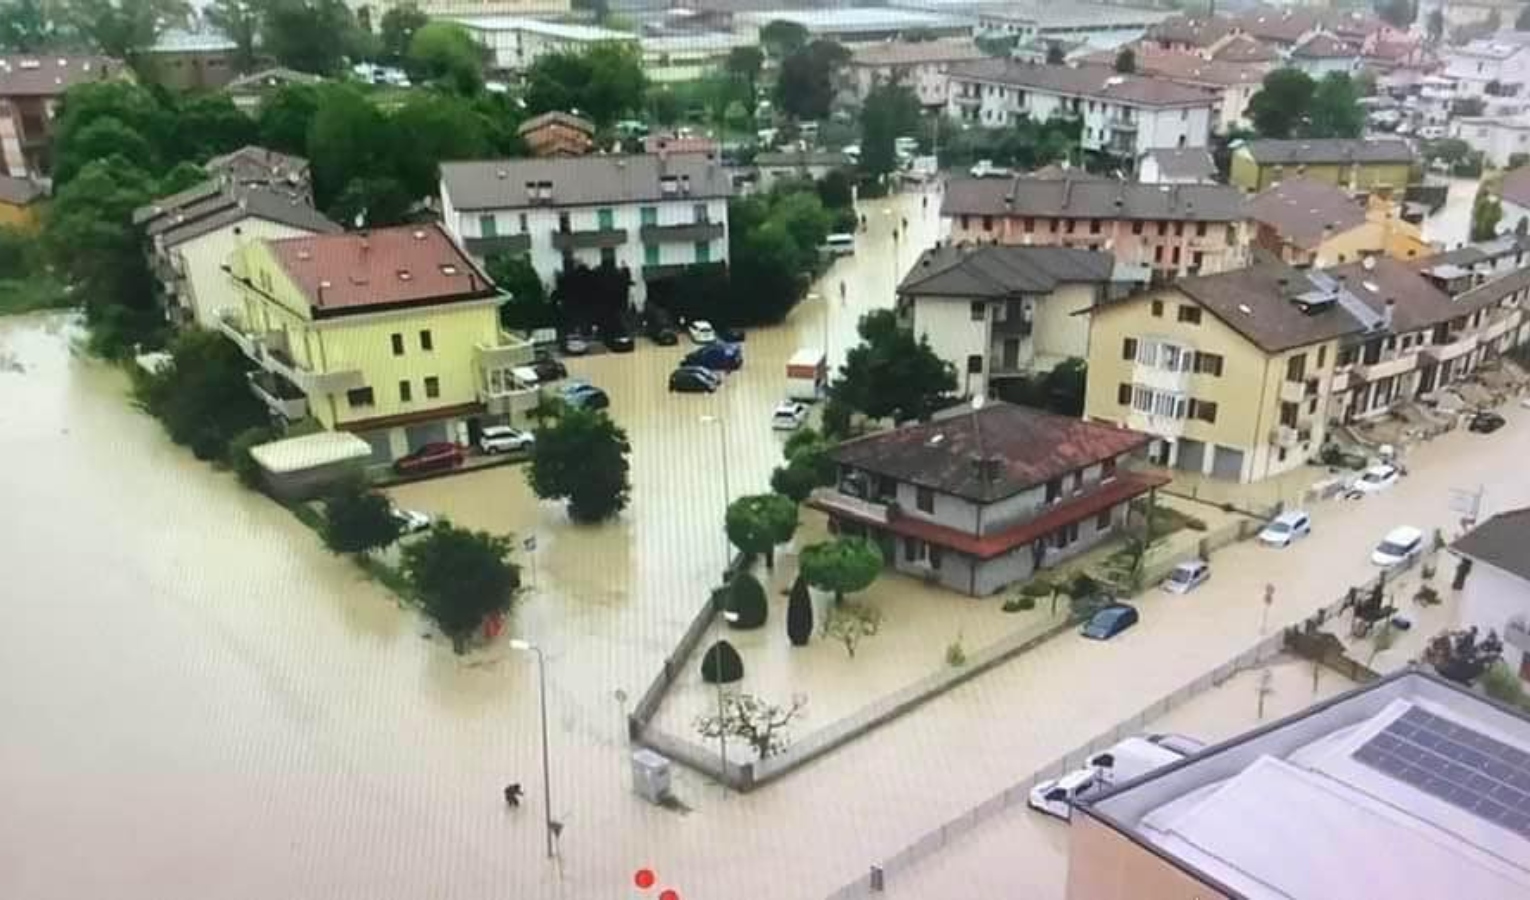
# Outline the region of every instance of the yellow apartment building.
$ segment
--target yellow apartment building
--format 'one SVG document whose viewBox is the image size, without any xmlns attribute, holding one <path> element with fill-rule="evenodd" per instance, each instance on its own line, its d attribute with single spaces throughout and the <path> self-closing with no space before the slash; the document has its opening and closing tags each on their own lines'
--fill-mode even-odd
<svg viewBox="0 0 1530 900">
<path fill-rule="evenodd" d="M 1364 203 L 1328 182 L 1303 177 L 1286 180 L 1248 200 L 1247 211 L 1254 230 L 1254 245 L 1297 267 L 1325 267 L 1358 261 L 1365 256 L 1379 254 L 1402 260 L 1420 259 L 1433 254 L 1433 247 L 1425 241 L 1418 227 L 1400 218 L 1400 204 L 1391 198 L 1373 195 Z"/>
<path fill-rule="evenodd" d="M 1233 152 L 1229 178 L 1231 184 L 1249 193 L 1259 193 L 1289 179 L 1303 177 L 1335 185 L 1350 193 L 1390 192 L 1399 196 L 1411 179 L 1415 156 L 1408 144 L 1400 139 L 1316 139 L 1274 140 L 1249 140 Z"/>
<path fill-rule="evenodd" d="M 535 385 L 521 368 L 533 360 L 531 344 L 500 331 L 498 313 L 503 295 L 437 225 L 418 225 L 342 234 L 251 241 L 235 251 L 228 268 L 239 294 L 239 305 L 219 316 L 218 327 L 262 367 L 252 375 L 252 388 L 277 415 L 289 420 L 311 416 L 326 428 L 353 432 L 373 445 L 373 462 L 388 462 L 433 441 L 475 442 L 483 425 L 522 420 L 536 401 Z"/>
</svg>

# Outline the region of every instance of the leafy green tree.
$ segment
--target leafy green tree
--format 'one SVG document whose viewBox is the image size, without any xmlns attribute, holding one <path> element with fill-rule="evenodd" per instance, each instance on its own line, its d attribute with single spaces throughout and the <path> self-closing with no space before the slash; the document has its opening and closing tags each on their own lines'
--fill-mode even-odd
<svg viewBox="0 0 1530 900">
<path fill-rule="evenodd" d="M 764 54 L 758 46 L 734 47 L 726 58 L 724 69 L 731 78 L 745 86 L 749 100 L 749 108 L 752 113 L 757 95 L 757 86 L 764 60 Z"/>
<path fill-rule="evenodd" d="M 747 571 L 740 571 L 730 581 L 727 601 L 729 610 L 733 615 L 729 622 L 730 626 L 742 630 L 755 629 L 763 626 L 768 618 L 768 602 L 764 587 L 754 575 Z"/>
<path fill-rule="evenodd" d="M 877 310 L 864 315 L 858 327 L 862 342 L 848 351 L 838 379 L 831 388 L 831 395 L 853 409 L 873 418 L 892 418 L 896 421 L 924 420 L 941 407 L 958 386 L 952 366 L 936 355 L 925 337 L 915 338 L 910 330 L 900 326 L 893 310 Z"/>
<path fill-rule="evenodd" d="M 1116 55 L 1114 66 L 1116 72 L 1123 74 L 1134 74 L 1137 70 L 1137 64 L 1135 52 L 1129 47 L 1123 47 Z"/>
<path fill-rule="evenodd" d="M 356 228 L 367 227 L 383 227 L 407 222 L 414 198 L 399 180 L 389 175 L 352 178 L 336 198 L 325 208 L 331 219 Z"/>
<path fill-rule="evenodd" d="M 387 497 L 369 488 L 362 478 L 352 478 L 337 484 L 325 498 L 323 525 L 321 535 L 327 547 L 335 553 L 361 556 L 393 544 L 401 536 L 401 525 L 393 514 L 392 505 Z"/>
<path fill-rule="evenodd" d="M 395 65 L 401 63 L 409 49 L 413 36 L 430 22 L 429 18 L 413 2 L 391 7 L 383 14 L 379 28 L 380 33 L 379 44 L 380 57 L 385 61 Z"/>
<path fill-rule="evenodd" d="M 775 20 L 768 23 L 761 30 L 759 36 L 760 44 L 769 55 L 777 59 L 782 59 L 806 47 L 809 41 L 809 32 L 805 27 L 795 22 L 784 20 Z"/>
<path fill-rule="evenodd" d="M 776 103 L 782 111 L 798 120 L 816 120 L 828 117 L 834 94 L 834 84 L 837 73 L 849 59 L 849 52 L 837 43 L 824 40 L 816 40 L 804 47 L 793 52 L 782 61 L 776 85 Z"/>
<path fill-rule="evenodd" d="M 397 177 L 412 198 L 434 195 L 439 185 L 439 164 L 444 161 L 487 158 L 492 150 L 483 119 L 467 101 L 455 96 L 433 92 L 416 91 L 391 118 L 391 154 Z"/>
<path fill-rule="evenodd" d="M 511 297 L 500 309 L 501 322 L 507 329 L 524 330 L 556 326 L 558 309 L 549 302 L 544 285 L 526 254 L 496 254 L 485 259 L 486 274 L 503 291 Z"/>
<path fill-rule="evenodd" d="M 278 436 L 271 427 L 262 425 L 244 429 L 228 442 L 225 462 L 244 486 L 253 489 L 259 489 L 262 476 L 260 467 L 251 454 L 252 448 L 275 440 Z"/>
<path fill-rule="evenodd" d="M 725 517 L 725 526 L 730 541 L 744 553 L 750 556 L 764 555 L 768 569 L 773 569 L 775 547 L 790 540 L 798 527 L 798 512 L 796 502 L 779 494 L 761 494 L 741 497 L 729 504 Z"/>
<path fill-rule="evenodd" d="M 464 95 L 471 95 L 483 87 L 483 50 L 462 26 L 452 22 L 438 21 L 428 23 L 416 31 L 409 43 L 406 58 L 408 69 L 415 80 L 435 82 Z"/>
<path fill-rule="evenodd" d="M 236 71 L 247 72 L 253 68 L 256 59 L 255 46 L 260 28 L 260 4 L 251 0 L 214 0 L 203 9 L 206 20 L 237 46 L 234 60 Z"/>
<path fill-rule="evenodd" d="M 156 189 L 154 193 L 156 197 L 163 197 L 183 191 L 208 180 L 208 173 L 201 165 L 188 161 L 182 161 L 158 179 Z"/>
<path fill-rule="evenodd" d="M 896 169 L 895 138 L 913 133 L 917 129 L 921 110 L 919 100 L 907 86 L 894 82 L 873 87 L 864 101 L 861 116 L 861 155 L 860 168 L 867 175 L 880 178 Z"/>
<path fill-rule="evenodd" d="M 177 152 L 182 158 L 203 163 L 212 157 L 255 143 L 257 136 L 257 127 L 250 117 L 235 107 L 229 94 L 218 93 L 197 95 L 184 101 L 176 112 L 173 134 Z"/>
<path fill-rule="evenodd" d="M 59 13 L 69 29 L 103 54 L 118 59 L 136 61 L 142 51 L 153 45 L 162 31 L 186 22 L 190 11 L 189 5 L 181 0 L 69 0 L 59 7 Z"/>
<path fill-rule="evenodd" d="M 786 627 L 789 639 L 793 646 L 805 646 L 810 640 L 814 624 L 812 603 L 806 579 L 800 573 L 793 582 L 790 592 Z"/>
<path fill-rule="evenodd" d="M 157 149 L 151 141 L 116 118 L 107 116 L 98 118 L 71 134 L 71 139 L 59 147 L 59 154 L 56 158 L 56 171 L 61 181 L 66 182 L 74 178 L 76 173 L 91 161 L 116 156 L 131 166 L 146 173 L 156 172 L 160 167 L 160 157 Z"/>
<path fill-rule="evenodd" d="M 858 537 L 841 537 L 836 539 L 811 545 L 803 549 L 800 558 L 800 571 L 810 584 L 820 589 L 833 592 L 837 603 L 842 602 L 845 594 L 857 592 L 869 587 L 880 573 L 884 563 L 881 551 L 871 540 Z"/>
<path fill-rule="evenodd" d="M 173 442 L 189 447 L 199 460 L 225 459 L 230 441 L 245 431 L 267 421 L 266 410 L 250 391 L 245 375 L 250 365 L 237 347 L 218 333 L 192 329 L 180 333 L 170 346 L 171 363 L 153 374 L 135 370 L 134 394 L 144 409 L 161 421 Z"/>
<path fill-rule="evenodd" d="M 1018 35 L 1008 34 L 984 34 L 976 36 L 975 43 L 977 48 L 987 56 L 1003 58 L 1011 57 L 1018 40 Z"/>
<path fill-rule="evenodd" d="M 64 95 L 53 141 L 55 160 L 52 173 L 56 186 L 66 182 L 87 163 L 103 158 L 115 151 L 95 152 L 99 149 L 77 146 L 81 140 L 80 133 L 103 120 L 112 119 L 123 125 L 140 139 L 149 143 L 151 149 L 147 154 L 156 163 L 162 158 L 169 162 L 179 159 L 173 145 L 174 113 L 146 87 L 129 81 L 114 80 L 86 83 L 70 88 Z M 129 159 L 145 156 L 141 151 L 122 153 Z"/>
<path fill-rule="evenodd" d="M 277 151 L 304 156 L 308 153 L 308 132 L 320 106 L 325 90 L 316 85 L 294 84 L 279 88 L 263 102 L 256 120 L 260 145 Z"/>
<path fill-rule="evenodd" d="M 1250 100 L 1248 110 L 1249 117 L 1258 133 L 1265 138 L 1285 139 L 1299 136 L 1299 129 L 1303 122 L 1302 117 L 1312 104 L 1316 85 L 1306 73 L 1294 68 L 1281 68 L 1268 73 L 1264 78 L 1260 90 Z"/>
<path fill-rule="evenodd" d="M 642 108 L 645 85 L 640 59 L 635 49 L 624 44 L 612 42 L 595 45 L 582 54 L 564 53 L 547 54 L 538 58 L 527 72 L 524 98 L 527 112 L 533 115 L 549 111 L 568 111 L 576 109 L 601 127 L 608 127 L 625 114 Z"/>
<path fill-rule="evenodd" d="M 1471 222 L 1470 239 L 1474 241 L 1490 240 L 1496 236 L 1498 225 L 1503 215 L 1502 204 L 1490 184 L 1485 183 L 1480 185 L 1474 200 Z"/>
<path fill-rule="evenodd" d="M 324 91 L 308 131 L 307 154 L 310 161 L 316 199 L 321 208 L 330 210 L 338 197 L 354 180 L 393 176 L 393 131 L 378 108 L 357 90 L 349 87 L 333 87 Z"/>
<path fill-rule="evenodd" d="M 628 475 L 630 446 L 626 433 L 601 410 L 566 407 L 537 428 L 527 476 L 534 494 L 544 500 L 565 500 L 570 518 L 579 523 L 594 523 L 613 517 L 626 507 L 630 490 Z"/>
<path fill-rule="evenodd" d="M 41 0 L 11 0 L 0 6 L 0 52 L 31 53 L 58 46 L 62 37 L 46 11 Z"/>
<path fill-rule="evenodd" d="M 509 538 L 488 533 L 459 528 L 445 520 L 437 522 L 421 539 L 402 547 L 403 570 L 426 613 L 452 641 L 455 653 L 464 652 L 468 639 L 490 616 L 508 611 L 520 587 L 520 568 L 510 561 L 511 542 Z"/>
<path fill-rule="evenodd" d="M 352 13 L 342 0 L 263 0 L 261 42 L 263 50 L 283 65 L 296 70 L 321 75 L 331 75 L 338 72 L 347 56 L 355 54 L 362 42 L 358 26 Z"/>
<path fill-rule="evenodd" d="M 1317 83 L 1312 97 L 1308 122 L 1302 136 L 1316 138 L 1358 138 L 1363 132 L 1365 121 L 1364 111 L 1359 104 L 1360 94 L 1350 76 L 1340 73 L 1330 73 Z"/>
<path fill-rule="evenodd" d="M 772 490 L 798 503 L 805 501 L 814 488 L 835 483 L 836 464 L 828 454 L 830 444 L 822 435 L 808 427 L 795 432 L 786 443 L 784 450 L 786 464 L 773 470 L 770 483 Z"/>
</svg>

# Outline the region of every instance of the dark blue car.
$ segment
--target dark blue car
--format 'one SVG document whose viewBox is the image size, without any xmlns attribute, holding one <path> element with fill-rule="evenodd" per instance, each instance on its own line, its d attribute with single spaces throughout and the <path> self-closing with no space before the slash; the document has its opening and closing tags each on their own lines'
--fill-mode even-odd
<svg viewBox="0 0 1530 900">
<path fill-rule="evenodd" d="M 1084 637 L 1097 640 L 1107 640 L 1136 624 L 1139 618 L 1138 611 L 1133 607 L 1123 604 L 1114 604 L 1101 609 L 1095 613 L 1080 632 Z"/>
<path fill-rule="evenodd" d="M 738 344 L 712 343 L 697 348 L 686 355 L 682 363 L 684 367 L 701 367 L 716 371 L 735 371 L 743 366 L 743 350 Z"/>
</svg>

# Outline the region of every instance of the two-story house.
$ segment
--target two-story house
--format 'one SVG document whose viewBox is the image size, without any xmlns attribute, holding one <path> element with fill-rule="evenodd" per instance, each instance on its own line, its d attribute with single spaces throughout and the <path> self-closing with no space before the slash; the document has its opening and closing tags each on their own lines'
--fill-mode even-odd
<svg viewBox="0 0 1530 900">
<path fill-rule="evenodd" d="M 923 252 L 898 288 L 897 308 L 901 322 L 929 342 L 933 350 L 957 370 L 960 389 L 969 396 L 987 395 L 993 382 L 1048 370 L 1066 359 L 1088 357 L 1088 310 L 1107 296 L 1115 259 L 1108 253 L 1066 247 L 976 246 L 942 246 Z"/>
<path fill-rule="evenodd" d="M 311 416 L 327 429 L 353 432 L 373 446 L 373 462 L 385 463 L 435 441 L 475 442 L 483 425 L 508 420 L 521 425 L 537 402 L 537 390 L 520 376 L 534 355 L 532 345 L 500 331 L 498 309 L 504 296 L 438 225 L 414 225 L 362 232 L 246 242 L 229 261 L 229 276 L 238 288 L 241 304 L 219 316 L 217 327 L 261 367 L 251 378 L 252 389 L 275 413 L 289 420 Z"/>
<path fill-rule="evenodd" d="M 1451 550 L 1470 563 L 1471 567 L 1462 590 L 1459 622 L 1476 627 L 1482 632 L 1495 631 L 1503 641 L 1503 661 L 1523 680 L 1530 681 L 1530 552 L 1530 506 L 1495 514 L 1451 544 Z"/>
<path fill-rule="evenodd" d="M 549 111 L 529 118 L 516 129 L 533 156 L 549 157 L 583 156 L 594 148 L 595 124 L 584 118 L 560 111 Z"/>
<path fill-rule="evenodd" d="M 1074 118 L 1081 122 L 1080 143 L 1081 149 L 1124 158 L 1128 167 L 1145 151 L 1161 147 L 1207 147 L 1218 99 L 1212 92 L 1159 78 L 1117 73 L 1112 67 L 1087 65 L 1042 65 L 997 57 L 952 65 L 949 74 L 950 88 L 947 112 L 950 119 L 963 123 L 995 128 L 1012 126 L 1023 117 L 1040 122 L 1056 117 Z"/>
<path fill-rule="evenodd" d="M 1159 149 L 1147 152 L 1137 162 L 1138 181 L 1147 184 L 1217 184 L 1217 169 L 1211 154 L 1203 148 Z"/>
<path fill-rule="evenodd" d="M 1320 80 L 1330 74 L 1351 75 L 1358 71 L 1361 61 L 1361 52 L 1359 46 L 1351 44 L 1328 32 L 1318 32 L 1303 39 L 1291 49 L 1287 61 L 1289 66 L 1304 72 L 1315 80 Z"/>
<path fill-rule="evenodd" d="M 1158 51 L 1145 54 L 1136 59 L 1137 74 L 1165 79 L 1179 84 L 1209 92 L 1216 100 L 1212 122 L 1212 131 L 1221 134 L 1250 127 L 1247 111 L 1252 98 L 1262 87 L 1263 79 L 1271 68 L 1268 63 L 1207 59 L 1199 53 Z M 1106 52 L 1088 57 L 1091 61 L 1101 64 L 1113 64 L 1115 53 Z"/>
<path fill-rule="evenodd" d="M 1260 139 L 1247 142 L 1233 151 L 1229 182 L 1250 193 L 1258 193 L 1288 179 L 1300 176 L 1336 185 L 1352 193 L 1388 192 L 1401 193 L 1409 183 L 1416 156 L 1411 146 L 1402 139 Z"/>
<path fill-rule="evenodd" d="M 817 491 L 809 504 L 826 513 L 837 533 L 869 537 L 882 548 L 886 562 L 897 570 L 972 596 L 988 596 L 1099 543 L 1126 524 L 1129 502 L 1167 481 L 1163 477 L 1128 470 L 1126 462 L 1150 440 L 1146 435 L 999 402 L 990 402 L 978 408 L 962 406 L 945 411 L 927 423 L 910 425 L 846 441 L 830 451 L 839 469 L 835 486 Z"/>
<path fill-rule="evenodd" d="M 52 150 L 51 139 L 59 103 L 67 89 L 79 84 L 122 78 L 131 78 L 131 71 L 120 62 L 106 57 L 51 54 L 0 55 L 0 173 L 16 177 L 46 177 L 51 171 Z"/>
<path fill-rule="evenodd" d="M 1028 246 L 1059 246 L 1110 252 L 1117 259 L 1116 280 L 1162 280 L 1189 274 L 1212 273 L 1243 265 L 1249 238 L 1241 193 L 1233 187 L 1210 184 L 1142 184 L 1095 177 L 960 178 L 949 180 L 941 207 L 953 243 L 992 243 Z"/>
<path fill-rule="evenodd" d="M 1487 95 L 1509 96 L 1526 94 L 1525 86 L 1530 80 L 1530 46 L 1488 38 L 1475 40 L 1446 50 L 1443 77 L 1455 82 L 1459 96 L 1483 97 Z"/>
<path fill-rule="evenodd" d="M 984 58 L 984 54 L 971 39 L 945 39 L 925 41 L 901 41 L 860 46 L 852 51 L 848 69 L 858 99 L 863 101 L 875 85 L 889 83 L 898 83 L 908 87 L 925 107 L 945 108 L 948 97 L 948 72 L 952 64 Z"/>
<path fill-rule="evenodd" d="M 551 288 L 558 272 L 576 262 L 592 267 L 604 265 L 627 268 L 633 279 L 633 303 L 640 309 L 647 300 L 646 282 L 674 275 L 693 265 L 726 265 L 728 257 L 727 208 L 732 189 L 730 174 L 715 158 L 700 154 L 656 154 L 535 160 L 525 159 L 442 163 L 441 170 L 442 221 L 451 236 L 479 261 L 496 254 L 527 254 L 538 275 Z"/>
<path fill-rule="evenodd" d="M 1434 251 L 1416 226 L 1401 219 L 1398 203 L 1375 195 L 1365 204 L 1334 185 L 1302 177 L 1284 181 L 1250 199 L 1246 210 L 1255 228 L 1254 244 L 1292 265 L 1324 267 L 1357 261 L 1366 255 L 1381 254 L 1403 260 L 1427 257 Z"/>
</svg>

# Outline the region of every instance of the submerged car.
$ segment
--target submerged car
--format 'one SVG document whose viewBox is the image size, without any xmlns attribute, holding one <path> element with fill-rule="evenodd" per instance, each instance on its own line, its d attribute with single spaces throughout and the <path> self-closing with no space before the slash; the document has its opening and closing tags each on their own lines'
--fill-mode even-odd
<svg viewBox="0 0 1530 900">
<path fill-rule="evenodd" d="M 415 474 L 459 467 L 464 461 L 464 453 L 460 446 L 451 442 L 431 442 L 423 445 L 414 451 L 394 462 L 393 467 L 398 474 Z"/>
<path fill-rule="evenodd" d="M 1491 411 L 1476 411 L 1468 421 L 1468 431 L 1485 434 L 1495 432 L 1506 424 L 1504 417 Z"/>
<path fill-rule="evenodd" d="M 412 534 L 428 530 L 433 523 L 432 517 L 425 513 L 399 507 L 390 503 L 390 516 L 398 523 L 401 534 Z"/>
<path fill-rule="evenodd" d="M 1396 484 L 1400 477 L 1400 471 L 1397 466 L 1387 463 L 1383 463 L 1369 468 L 1362 473 L 1360 477 L 1352 483 L 1351 489 L 1364 494 L 1378 493 L 1391 487 Z"/>
<path fill-rule="evenodd" d="M 1289 546 L 1294 540 L 1311 534 L 1311 518 L 1305 511 L 1294 510 L 1282 513 L 1274 519 L 1258 534 L 1259 542 L 1272 546 L 1283 547 Z"/>
<path fill-rule="evenodd" d="M 697 344 L 709 344 L 717 339 L 715 330 L 707 320 L 693 320 L 687 327 L 690 339 Z"/>
<path fill-rule="evenodd" d="M 1202 560 L 1197 559 L 1180 563 L 1173 568 L 1162 583 L 1163 589 L 1175 593 L 1186 594 L 1198 587 L 1210 578 L 1209 564 Z"/>
<path fill-rule="evenodd" d="M 1372 552 L 1370 561 L 1375 565 L 1385 567 L 1400 566 L 1423 552 L 1424 534 L 1420 529 L 1410 526 L 1399 526 L 1388 533 Z"/>
<path fill-rule="evenodd" d="M 669 379 L 668 387 L 671 392 L 710 393 L 716 390 L 718 386 L 717 381 L 702 374 L 704 370 L 683 367 L 673 371 Z"/>
<path fill-rule="evenodd" d="M 1107 640 L 1134 626 L 1140 620 L 1137 609 L 1125 604 L 1115 603 L 1096 612 L 1080 631 L 1084 637 L 1096 640 Z"/>
<path fill-rule="evenodd" d="M 744 362 L 742 350 L 737 344 L 713 343 L 693 350 L 685 356 L 682 362 L 682 366 L 698 366 L 717 371 L 732 371 L 742 368 Z"/>
</svg>

